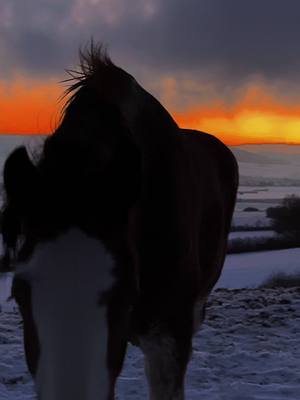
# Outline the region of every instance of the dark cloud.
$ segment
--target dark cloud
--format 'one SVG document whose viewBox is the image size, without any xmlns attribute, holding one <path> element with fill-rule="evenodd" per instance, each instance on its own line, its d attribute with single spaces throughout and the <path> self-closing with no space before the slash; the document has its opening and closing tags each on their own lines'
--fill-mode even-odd
<svg viewBox="0 0 300 400">
<path fill-rule="evenodd" d="M 160 63 L 161 67 L 188 70 L 211 71 L 228 77 L 232 79 L 243 79 L 251 75 L 258 74 L 271 79 L 286 79 L 298 77 L 300 62 L 300 2 L 296 0 L 253 0 L 249 1 L 233 0 L 200 0 L 180 1 L 168 0 L 163 2 L 160 12 L 154 22 L 143 25 L 134 41 L 137 48 L 148 61 Z M 134 36 L 134 30 L 129 33 Z"/>
<path fill-rule="evenodd" d="M 266 80 L 273 81 L 299 82 L 300 54 L 300 2 L 296 0 L 150 0 L 131 1 L 117 0 L 45 0 L 41 2 L 34 0 L 12 0 L 0 6 L 0 38 L 1 76 L 6 77 L 18 70 L 24 71 L 30 75 L 61 75 L 63 69 L 75 63 L 78 45 L 86 43 L 91 36 L 110 44 L 113 57 L 138 75 L 143 73 L 172 74 L 176 76 L 187 76 L 219 81 L 228 85 L 244 82 L 254 75 Z"/>
</svg>

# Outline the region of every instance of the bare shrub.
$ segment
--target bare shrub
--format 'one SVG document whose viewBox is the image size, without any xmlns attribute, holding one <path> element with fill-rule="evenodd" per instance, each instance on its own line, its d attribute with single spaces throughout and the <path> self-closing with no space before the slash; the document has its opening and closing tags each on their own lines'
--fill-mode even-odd
<svg viewBox="0 0 300 400">
<path fill-rule="evenodd" d="M 280 272 L 272 275 L 263 282 L 260 286 L 260 288 L 276 288 L 281 287 L 283 288 L 300 287 L 300 273 L 289 274 L 282 272 Z"/>
</svg>

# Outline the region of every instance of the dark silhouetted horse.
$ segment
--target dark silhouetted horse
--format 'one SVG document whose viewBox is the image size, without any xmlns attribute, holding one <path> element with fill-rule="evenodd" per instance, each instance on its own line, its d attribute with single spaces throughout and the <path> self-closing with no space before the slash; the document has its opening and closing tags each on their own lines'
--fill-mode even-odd
<svg viewBox="0 0 300 400">
<path fill-rule="evenodd" d="M 115 383 L 122 367 L 128 340 L 140 347 L 145 357 L 145 369 L 149 384 L 151 400 L 182 400 L 184 396 L 184 378 L 191 351 L 193 334 L 203 320 L 207 297 L 220 275 L 225 258 L 227 238 L 235 202 L 238 180 L 237 164 L 230 150 L 213 136 L 200 132 L 180 129 L 167 111 L 127 73 L 113 64 L 100 46 L 92 45 L 90 50 L 81 53 L 81 73 L 73 73 L 74 82 L 68 92 L 71 96 L 66 105 L 61 123 L 54 133 L 46 139 L 41 154 L 30 159 L 24 147 L 18 148 L 7 158 L 4 169 L 4 185 L 6 196 L 2 224 L 3 238 L 6 249 L 5 261 L 15 272 L 12 293 L 18 303 L 24 322 L 24 341 L 27 364 L 34 378 L 39 400 L 113 400 Z"/>
</svg>

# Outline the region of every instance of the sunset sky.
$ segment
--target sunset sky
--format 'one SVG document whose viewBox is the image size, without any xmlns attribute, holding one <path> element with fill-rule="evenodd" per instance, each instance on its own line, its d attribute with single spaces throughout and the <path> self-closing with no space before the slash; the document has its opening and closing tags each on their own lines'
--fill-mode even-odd
<svg viewBox="0 0 300 400">
<path fill-rule="evenodd" d="M 88 0 L 25 0 L 11 0 L 0 3 L 0 133 L 46 133 L 54 131 L 59 119 L 59 113 L 62 103 L 57 102 L 65 87 L 60 81 L 66 78 L 64 70 L 75 66 L 78 53 L 78 47 L 87 43 L 91 37 L 107 44 L 114 62 L 130 72 L 144 87 L 158 98 L 181 126 L 207 131 L 214 134 L 229 144 L 252 143 L 300 143 L 300 0 Z"/>
</svg>

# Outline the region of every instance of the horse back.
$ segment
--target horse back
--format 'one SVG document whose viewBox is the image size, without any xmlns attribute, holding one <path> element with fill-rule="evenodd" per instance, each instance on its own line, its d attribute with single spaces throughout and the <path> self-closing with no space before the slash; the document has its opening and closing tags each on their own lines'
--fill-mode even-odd
<svg viewBox="0 0 300 400">
<path fill-rule="evenodd" d="M 181 222 L 186 250 L 181 272 L 193 277 L 196 295 L 207 296 L 219 277 L 223 266 L 227 245 L 227 240 L 232 218 L 236 197 L 238 182 L 238 169 L 236 159 L 230 150 L 214 136 L 202 132 L 182 129 L 179 136 L 180 146 L 180 158 L 183 162 L 177 162 L 176 169 L 179 210 L 178 214 Z"/>
<path fill-rule="evenodd" d="M 221 272 L 226 252 L 227 240 L 237 192 L 238 176 L 236 160 L 228 148 L 215 137 L 201 132 L 186 130 L 179 130 L 171 148 L 148 170 L 150 183 L 147 187 L 135 214 L 137 224 L 135 262 L 138 275 L 140 295 L 136 311 L 138 316 L 139 324 L 145 328 L 154 320 L 168 320 L 175 325 L 179 314 L 187 316 L 199 301 L 202 305 L 216 282 Z"/>
</svg>

